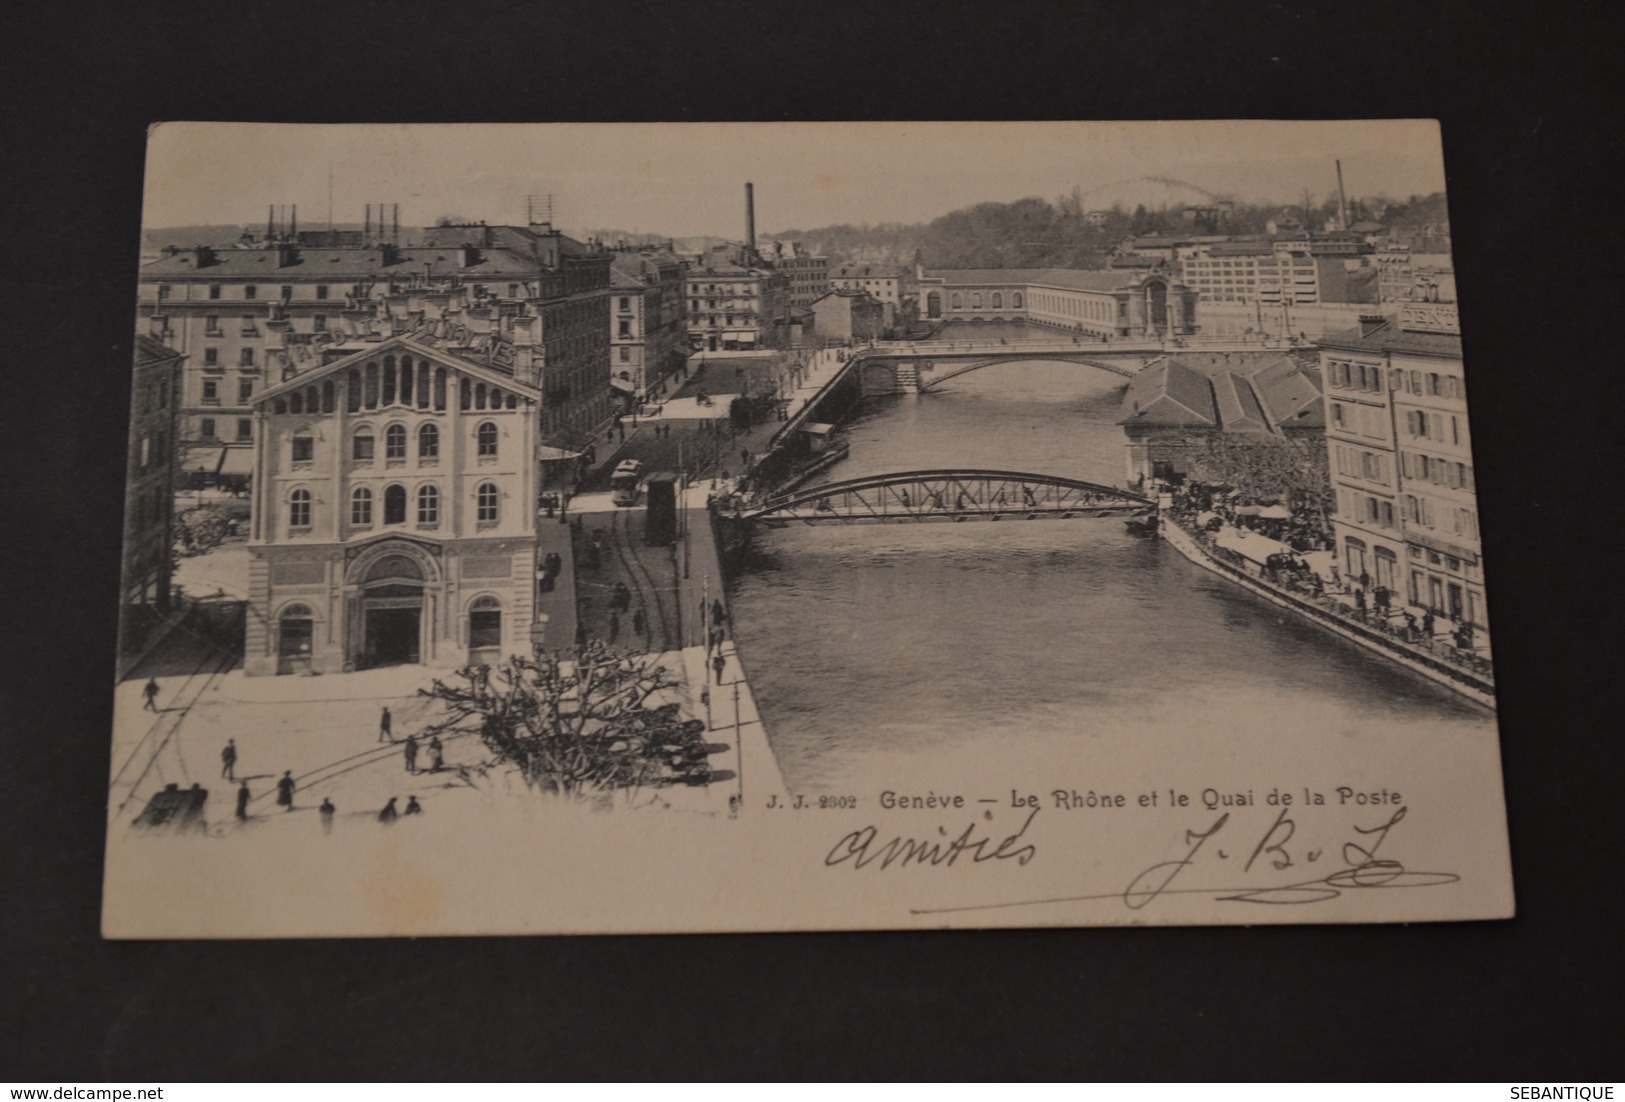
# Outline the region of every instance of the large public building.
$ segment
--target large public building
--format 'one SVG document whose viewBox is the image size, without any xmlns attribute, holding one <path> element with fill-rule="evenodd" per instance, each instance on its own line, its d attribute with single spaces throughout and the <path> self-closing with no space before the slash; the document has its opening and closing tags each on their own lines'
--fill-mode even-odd
<svg viewBox="0 0 1625 1102">
<path fill-rule="evenodd" d="M 921 317 L 928 321 L 1021 321 L 1098 339 L 1164 337 L 1194 334 L 1198 330 L 1196 293 L 1169 275 L 1159 271 L 1044 269 L 960 269 L 921 271 L 917 277 Z"/>
<path fill-rule="evenodd" d="M 389 337 L 266 388 L 252 399 L 254 471 L 245 672 L 252 675 L 335 672 L 408 663 L 451 669 L 531 652 L 537 578 L 538 439 L 545 407 L 544 376 L 533 365 L 491 354 L 470 339 L 426 333 Z"/>
</svg>

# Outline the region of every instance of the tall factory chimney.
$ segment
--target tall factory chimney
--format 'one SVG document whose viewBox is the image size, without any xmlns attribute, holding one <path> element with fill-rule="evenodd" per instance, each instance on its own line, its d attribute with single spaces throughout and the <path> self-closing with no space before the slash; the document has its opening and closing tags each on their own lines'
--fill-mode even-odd
<svg viewBox="0 0 1625 1102">
<path fill-rule="evenodd" d="M 399 209 L 398 202 L 392 205 L 392 229 L 391 240 L 397 247 L 400 243 L 399 230 Z"/>
<path fill-rule="evenodd" d="M 372 203 L 367 203 L 365 209 L 365 215 L 363 239 L 363 245 L 368 246 L 372 245 Z"/>
<path fill-rule="evenodd" d="M 745 185 L 746 213 L 746 237 L 747 255 L 753 262 L 756 256 L 756 239 L 754 209 L 754 192 L 752 183 L 748 181 Z"/>
<path fill-rule="evenodd" d="M 273 236 L 275 231 L 275 208 L 274 204 L 268 204 L 268 213 L 266 229 L 266 239 L 268 243 Z"/>
<path fill-rule="evenodd" d="M 1348 211 L 1340 159 L 1335 161 L 1339 192 L 1339 229 L 1346 231 L 1348 227 Z"/>
<path fill-rule="evenodd" d="M 291 205 L 291 220 L 289 230 L 289 235 L 293 237 L 297 237 L 297 204 Z"/>
</svg>

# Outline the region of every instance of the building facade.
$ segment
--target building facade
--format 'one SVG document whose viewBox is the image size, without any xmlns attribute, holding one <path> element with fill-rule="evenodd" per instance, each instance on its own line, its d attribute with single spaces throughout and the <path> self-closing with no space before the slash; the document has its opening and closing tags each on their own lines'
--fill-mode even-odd
<svg viewBox="0 0 1625 1102">
<path fill-rule="evenodd" d="M 1401 595 L 1410 606 L 1459 623 L 1471 623 L 1481 641 L 1488 624 L 1461 346 L 1454 303 L 1418 303 L 1403 307 L 1398 321 L 1373 318 L 1357 329 L 1320 342 L 1327 387 L 1329 461 L 1337 494 L 1336 532 L 1343 573 L 1356 584 L 1362 576 Z"/>
<path fill-rule="evenodd" d="M 1043 269 L 969 269 L 925 271 L 918 276 L 920 312 L 924 320 L 1023 321 L 1099 339 L 1189 335 L 1197 332 L 1197 294 L 1163 271 Z"/>
<path fill-rule="evenodd" d="M 175 249 L 142 268 L 139 299 L 149 334 L 186 357 L 179 428 L 188 451 L 187 466 L 207 473 L 246 475 L 252 464 L 253 407 L 257 394 L 336 355 L 347 342 L 377 340 L 435 323 L 510 342 L 529 340 L 546 357 L 544 385 L 553 397 L 544 428 L 561 447 L 579 444 L 612 414 L 609 386 L 609 256 L 543 226 L 438 226 L 424 231 L 429 245 L 405 249 L 388 242 L 361 247 L 307 248 L 290 241 L 248 247 Z"/>
<path fill-rule="evenodd" d="M 146 642 L 153 627 L 171 610 L 171 579 L 174 568 L 174 511 L 178 408 L 181 392 L 183 356 L 150 337 L 137 336 L 133 359 L 131 423 L 128 450 L 121 578 L 121 656 L 134 655 Z"/>
<path fill-rule="evenodd" d="M 249 676 L 334 671 L 413 663 L 449 669 L 531 652 L 535 602 L 537 457 L 542 391 L 502 368 L 419 338 L 393 336 L 270 387 L 254 398 L 254 470 L 245 671 Z"/>
<path fill-rule="evenodd" d="M 814 336 L 821 341 L 861 341 L 878 340 L 885 335 L 887 310 L 885 304 L 863 292 L 849 291 L 830 291 L 812 304 Z"/>
<path fill-rule="evenodd" d="M 894 311 L 901 305 L 903 294 L 903 279 L 899 273 L 868 265 L 846 265 L 829 272 L 829 289 L 839 291 L 862 292 L 885 304 L 889 304 Z"/>
<path fill-rule="evenodd" d="M 769 269 L 720 262 L 687 268 L 684 285 L 687 306 L 687 325 L 691 352 L 743 350 L 784 347 L 788 341 L 790 280 L 782 273 Z"/>
<path fill-rule="evenodd" d="M 664 390 L 665 382 L 683 369 L 688 347 L 682 263 L 671 253 L 644 251 L 617 253 L 612 261 L 611 384 L 627 409 Z"/>
</svg>

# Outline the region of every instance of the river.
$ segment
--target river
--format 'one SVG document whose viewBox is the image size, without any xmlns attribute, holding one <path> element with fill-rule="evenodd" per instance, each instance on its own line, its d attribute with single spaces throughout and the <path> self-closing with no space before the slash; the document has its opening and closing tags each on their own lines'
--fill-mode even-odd
<svg viewBox="0 0 1625 1102">
<path fill-rule="evenodd" d="M 1164 543 L 1130 538 L 1119 519 L 1025 523 L 802 527 L 761 532 L 754 557 L 733 581 L 733 609 L 742 657 L 785 779 L 793 792 L 872 793 L 877 776 L 947 784 L 971 770 L 983 775 L 1108 758 L 1133 741 L 1149 754 L 1224 757 L 1225 747 L 1268 726 L 1271 759 L 1312 767 L 1317 736 L 1386 744 L 1397 737 L 1480 739 L 1494 728 L 1489 711 L 1316 629 L 1186 561 Z M 822 477 L 826 482 L 910 468 L 979 467 L 1060 475 L 1109 484 L 1125 480 L 1124 438 L 1117 424 L 1123 379 L 1078 365 L 1029 362 L 995 366 L 954 379 L 940 393 L 866 400 L 845 428 L 851 455 Z"/>
</svg>

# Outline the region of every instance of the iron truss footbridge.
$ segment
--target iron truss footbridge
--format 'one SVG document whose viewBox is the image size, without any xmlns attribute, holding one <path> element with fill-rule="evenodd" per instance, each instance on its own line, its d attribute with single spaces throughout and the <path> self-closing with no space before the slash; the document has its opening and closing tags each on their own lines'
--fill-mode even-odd
<svg viewBox="0 0 1625 1102">
<path fill-rule="evenodd" d="M 839 482 L 787 494 L 737 511 L 735 518 L 779 528 L 792 523 L 904 523 L 1131 517 L 1142 517 L 1155 513 L 1155 501 L 1117 488 L 1047 475 L 993 470 L 968 469 L 896 472 Z"/>
</svg>

